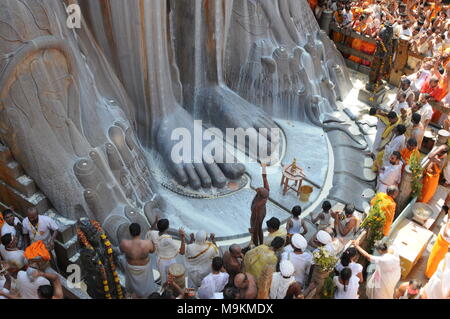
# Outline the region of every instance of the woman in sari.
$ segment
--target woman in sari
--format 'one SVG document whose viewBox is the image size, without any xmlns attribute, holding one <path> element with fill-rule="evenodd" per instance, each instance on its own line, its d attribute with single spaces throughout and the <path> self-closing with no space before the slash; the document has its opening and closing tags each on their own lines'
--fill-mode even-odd
<svg viewBox="0 0 450 319">
<path fill-rule="evenodd" d="M 376 245 L 375 248 L 380 255 L 378 256 L 374 256 L 369 254 L 363 249 L 359 245 L 356 241 L 352 241 L 359 253 L 371 262 L 375 264 L 375 272 L 368 278 L 366 286 L 366 293 L 369 299 L 393 299 L 396 285 L 401 278 L 401 268 L 399 255 L 394 251 L 392 247 L 388 248 L 386 244 L 384 243 Z"/>
</svg>

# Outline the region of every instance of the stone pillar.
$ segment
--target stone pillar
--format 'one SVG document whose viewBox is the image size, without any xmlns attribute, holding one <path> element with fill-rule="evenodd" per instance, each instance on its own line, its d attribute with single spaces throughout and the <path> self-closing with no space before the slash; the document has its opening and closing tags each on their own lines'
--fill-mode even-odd
<svg viewBox="0 0 450 319">
<path fill-rule="evenodd" d="M 320 28 L 325 31 L 325 32 L 328 36 L 330 33 L 330 24 L 332 20 L 333 15 L 333 11 L 328 9 L 325 9 L 322 13 L 319 23 Z"/>
<path fill-rule="evenodd" d="M 410 169 L 409 165 L 407 165 L 402 175 L 402 179 L 399 188 L 399 194 L 397 198 L 396 199 L 397 204 L 396 213 L 396 217 L 402 211 L 407 204 L 411 195 L 412 189 L 411 185 L 412 181 L 412 173 Z"/>
</svg>

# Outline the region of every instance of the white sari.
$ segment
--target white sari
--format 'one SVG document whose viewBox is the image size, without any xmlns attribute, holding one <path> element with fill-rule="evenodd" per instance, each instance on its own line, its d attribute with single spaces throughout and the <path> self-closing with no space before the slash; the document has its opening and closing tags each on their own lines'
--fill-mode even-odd
<svg viewBox="0 0 450 319">
<path fill-rule="evenodd" d="M 393 299 L 395 288 L 401 277 L 401 272 L 400 259 L 398 254 L 394 252 L 393 254 L 387 253 L 381 256 L 372 256 L 370 261 L 375 264 L 375 272 L 370 277 L 367 282 L 366 289 L 366 293 L 369 299 Z"/>
</svg>

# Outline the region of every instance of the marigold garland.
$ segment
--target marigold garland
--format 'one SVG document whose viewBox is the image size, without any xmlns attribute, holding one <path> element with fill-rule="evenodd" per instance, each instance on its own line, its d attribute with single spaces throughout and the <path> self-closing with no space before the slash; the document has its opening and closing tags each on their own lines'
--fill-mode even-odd
<svg viewBox="0 0 450 319">
<path fill-rule="evenodd" d="M 114 261 L 113 255 L 113 251 L 111 243 L 108 239 L 107 236 L 104 231 L 100 224 L 96 221 L 95 220 L 91 220 L 91 224 L 98 230 L 101 235 L 100 236 L 106 248 L 107 253 L 113 276 L 118 296 L 119 299 L 123 299 L 123 293 L 122 288 L 120 283 L 120 279 L 116 270 L 116 267 Z"/>
<path fill-rule="evenodd" d="M 101 261 L 99 259 L 98 263 L 100 271 L 103 281 L 102 281 L 106 299 L 112 299 L 111 295 L 109 292 L 109 288 L 106 271 L 105 267 Z M 83 231 L 79 228 L 77 228 L 77 234 L 79 239 L 85 247 L 91 250 L 94 250 L 94 248 L 89 242 L 86 236 Z"/>
</svg>

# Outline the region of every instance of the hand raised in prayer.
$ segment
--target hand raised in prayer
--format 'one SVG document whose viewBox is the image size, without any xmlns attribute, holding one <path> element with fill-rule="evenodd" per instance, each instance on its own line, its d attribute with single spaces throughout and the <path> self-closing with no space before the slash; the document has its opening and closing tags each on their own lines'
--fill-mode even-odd
<svg viewBox="0 0 450 319">
<path fill-rule="evenodd" d="M 195 236 L 192 232 L 190 235 L 190 241 L 193 242 L 195 241 Z"/>
<path fill-rule="evenodd" d="M 179 232 L 180 237 L 185 237 L 185 232 L 182 227 L 181 229 L 180 227 Z"/>
<path fill-rule="evenodd" d="M 212 233 L 210 235 L 210 240 L 213 241 L 215 240 L 215 235 L 216 234 Z"/>
</svg>

